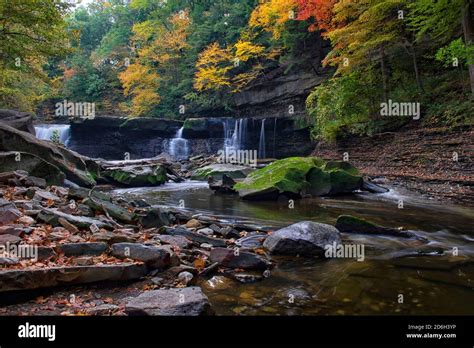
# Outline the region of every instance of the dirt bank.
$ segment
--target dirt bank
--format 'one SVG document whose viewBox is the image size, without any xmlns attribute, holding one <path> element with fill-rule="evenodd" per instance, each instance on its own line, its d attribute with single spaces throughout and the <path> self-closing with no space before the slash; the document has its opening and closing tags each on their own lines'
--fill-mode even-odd
<svg viewBox="0 0 474 348">
<path fill-rule="evenodd" d="M 378 134 L 372 137 L 355 137 L 339 140 L 334 144 L 323 142 L 318 143 L 312 155 L 323 157 L 325 159 L 343 159 L 344 153 L 348 154 L 350 162 L 360 169 L 366 175 L 370 177 L 382 177 L 392 184 L 400 184 L 410 190 L 416 191 L 431 198 L 470 205 L 474 205 L 474 166 L 472 161 L 474 152 L 474 132 L 472 127 L 467 127 L 454 129 L 444 128 L 414 128 L 410 126 L 395 132 L 389 132 Z"/>
</svg>

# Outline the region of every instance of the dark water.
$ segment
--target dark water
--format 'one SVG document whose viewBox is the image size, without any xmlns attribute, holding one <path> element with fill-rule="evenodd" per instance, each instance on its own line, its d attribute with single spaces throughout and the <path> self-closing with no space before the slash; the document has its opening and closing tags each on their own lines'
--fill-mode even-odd
<svg viewBox="0 0 474 348">
<path fill-rule="evenodd" d="M 252 223 L 274 229 L 305 220 L 334 224 L 338 215 L 345 214 L 359 216 L 388 227 L 401 227 L 411 230 L 428 241 L 379 236 L 343 235 L 344 243 L 364 245 L 365 257 L 363 261 L 352 259 L 339 259 L 321 260 L 298 258 L 273 258 L 277 266 L 261 281 L 250 284 L 241 284 L 219 275 L 200 283 L 218 314 L 270 315 L 383 314 L 474 314 L 474 211 L 470 208 L 431 202 L 415 196 L 392 191 L 386 194 L 359 194 L 342 197 L 305 199 L 292 202 L 248 202 L 239 200 L 236 196 L 214 195 L 203 182 L 188 182 L 177 184 L 167 184 L 161 187 L 118 190 L 114 192 L 129 198 L 142 198 L 151 204 L 186 208 L 196 214 L 217 216 L 226 221 Z M 428 251 L 444 249 L 444 255 L 436 255 L 408 257 L 409 254 L 421 250 Z M 403 209 L 398 208 L 399 200 L 403 200 Z"/>
</svg>

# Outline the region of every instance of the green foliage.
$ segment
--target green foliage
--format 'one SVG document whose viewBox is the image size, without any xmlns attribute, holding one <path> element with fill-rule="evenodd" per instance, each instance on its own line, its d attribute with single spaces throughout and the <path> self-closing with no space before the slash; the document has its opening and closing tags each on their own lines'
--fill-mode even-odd
<svg viewBox="0 0 474 348">
<path fill-rule="evenodd" d="M 474 45 L 467 45 L 463 42 L 462 38 L 457 38 L 459 39 L 454 40 L 448 45 L 439 49 L 436 54 L 435 59 L 443 63 L 445 67 L 455 66 L 460 65 L 469 65 L 474 64 Z"/>
</svg>

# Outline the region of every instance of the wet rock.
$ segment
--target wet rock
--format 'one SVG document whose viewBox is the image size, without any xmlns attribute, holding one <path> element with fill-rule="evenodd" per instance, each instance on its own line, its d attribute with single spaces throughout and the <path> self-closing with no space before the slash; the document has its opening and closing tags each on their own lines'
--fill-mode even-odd
<svg viewBox="0 0 474 348">
<path fill-rule="evenodd" d="M 341 232 L 349 233 L 370 234 L 375 234 L 390 235 L 400 237 L 409 238 L 414 237 L 414 234 L 406 231 L 402 231 L 397 229 L 384 227 L 376 225 L 366 220 L 349 215 L 342 215 L 338 217 L 335 227 Z"/>
<path fill-rule="evenodd" d="M 244 284 L 257 282 L 263 280 L 264 278 L 262 274 L 254 274 L 239 272 L 232 274 L 232 278 L 236 280 L 241 283 L 245 283 Z"/>
<path fill-rule="evenodd" d="M 221 235 L 228 239 L 234 238 L 235 239 L 240 238 L 240 235 L 238 231 L 232 227 L 230 226 L 226 226 L 221 229 L 220 232 Z"/>
<path fill-rule="evenodd" d="M 130 187 L 158 186 L 166 182 L 166 169 L 162 166 L 158 164 L 153 164 L 149 165 L 132 165 L 120 167 L 109 168 L 102 173 L 104 177 L 106 177 L 119 184 Z"/>
<path fill-rule="evenodd" d="M 385 193 L 390 191 L 390 190 L 386 188 L 365 180 L 364 180 L 362 185 L 361 190 L 366 191 L 373 193 Z"/>
<path fill-rule="evenodd" d="M 45 179 L 33 176 L 29 176 L 25 178 L 23 182 L 23 185 L 27 187 L 38 187 L 44 189 L 45 187 L 46 189 L 47 183 Z"/>
<path fill-rule="evenodd" d="M 13 235 L 7 234 L 3 234 L 1 235 L 0 236 L 0 245 L 13 244 L 18 244 L 22 239 L 19 237 Z"/>
<path fill-rule="evenodd" d="M 225 241 L 220 239 L 204 236 L 186 229 L 182 227 L 178 227 L 176 228 L 167 228 L 166 233 L 173 236 L 182 236 L 192 241 L 200 244 L 205 243 L 209 244 L 215 247 L 223 247 L 226 245 Z"/>
<path fill-rule="evenodd" d="M 335 227 L 325 224 L 308 221 L 303 221 L 273 232 L 262 245 L 273 254 L 300 255 L 312 255 L 323 256 L 325 251 L 325 247 L 334 243 L 339 244 L 341 243 L 339 232 Z"/>
<path fill-rule="evenodd" d="M 198 220 L 194 219 L 189 220 L 185 225 L 188 228 L 198 228 L 202 225 L 201 224 Z"/>
<path fill-rule="evenodd" d="M 247 236 L 237 239 L 235 242 L 236 245 L 245 248 L 253 249 L 262 247 L 264 242 L 268 236 L 267 234 L 260 233 L 256 232 L 252 232 L 247 235 Z"/>
<path fill-rule="evenodd" d="M 133 243 L 117 243 L 112 245 L 111 249 L 111 254 L 116 257 L 121 258 L 128 258 L 144 262 L 148 267 L 162 269 L 170 265 L 171 260 L 170 259 L 171 255 L 165 248 Z"/>
<path fill-rule="evenodd" d="M 131 299 L 125 306 L 126 313 L 130 315 L 145 315 L 152 316 L 156 315 L 177 316 L 190 316 L 209 315 L 213 314 L 211 307 L 207 298 L 199 287 L 187 287 L 185 288 L 148 291 L 135 298 Z"/>
<path fill-rule="evenodd" d="M 171 214 L 159 208 L 154 208 L 149 210 L 145 215 L 139 218 L 139 223 L 145 228 L 160 227 L 165 226 L 169 226 L 173 220 Z"/>
<path fill-rule="evenodd" d="M 250 269 L 255 269 L 264 270 L 270 267 L 272 265 L 266 260 L 258 255 L 246 252 L 223 248 L 215 248 L 211 250 L 210 258 L 211 262 L 217 262 L 221 265 L 225 267 L 233 268 Z"/>
<path fill-rule="evenodd" d="M 218 290 L 227 289 L 231 288 L 235 286 L 235 282 L 234 282 L 226 277 L 222 276 L 214 276 L 208 280 L 204 283 L 205 288 L 206 288 L 210 290 Z"/>
<path fill-rule="evenodd" d="M 62 285 L 82 284 L 103 281 L 122 281 L 126 280 L 139 279 L 147 274 L 147 270 L 145 265 L 125 264 L 83 266 L 65 267 L 55 267 L 39 269 L 5 270 L 0 272 L 0 292 L 51 287 Z"/>
<path fill-rule="evenodd" d="M 0 225 L 6 225 L 16 221 L 16 220 L 22 216 L 21 212 L 16 208 L 15 204 L 12 203 L 3 199 L 0 199 Z"/>
<path fill-rule="evenodd" d="M 102 254 L 107 251 L 107 244 L 100 242 L 93 242 L 89 243 L 71 243 L 63 244 L 57 247 L 58 252 L 64 253 L 65 256 L 76 256 L 80 255 L 97 256 Z"/>
<path fill-rule="evenodd" d="M 150 203 L 149 205 L 145 200 L 141 199 L 136 199 L 129 203 L 134 207 L 139 208 L 143 208 L 150 207 Z"/>
<path fill-rule="evenodd" d="M 191 178 L 194 180 L 206 180 L 210 177 L 216 180 L 221 180 L 224 175 L 233 179 L 244 178 L 250 173 L 254 170 L 253 168 L 239 165 L 228 164 L 224 164 L 212 164 L 195 170 Z"/>
<path fill-rule="evenodd" d="M 153 238 L 163 243 L 172 245 L 173 246 L 177 246 L 181 249 L 185 249 L 189 248 L 192 244 L 188 239 L 182 236 L 176 235 L 178 236 L 164 235 L 158 235 Z"/>
</svg>

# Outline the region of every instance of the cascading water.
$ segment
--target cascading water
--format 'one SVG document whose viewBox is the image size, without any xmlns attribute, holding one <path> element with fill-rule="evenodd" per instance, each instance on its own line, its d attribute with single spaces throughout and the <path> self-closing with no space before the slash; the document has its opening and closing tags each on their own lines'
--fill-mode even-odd
<svg viewBox="0 0 474 348">
<path fill-rule="evenodd" d="M 261 125 L 260 137 L 259 141 L 258 156 L 260 159 L 265 158 L 266 158 L 265 139 L 265 119 L 263 119 Z"/>
<path fill-rule="evenodd" d="M 244 149 L 245 147 L 248 119 L 239 119 L 234 121 L 234 125 L 232 128 L 232 120 L 226 120 L 223 122 L 224 136 L 224 150 L 228 151 L 231 150 L 235 150 Z"/>
<path fill-rule="evenodd" d="M 179 160 L 187 159 L 189 155 L 189 153 L 188 140 L 183 138 L 182 135 L 183 131 L 183 127 L 181 127 L 176 133 L 174 138 L 170 141 L 169 146 L 169 153 L 174 159 Z"/>
<path fill-rule="evenodd" d="M 35 128 L 36 137 L 39 139 L 51 141 L 58 141 L 63 144 L 67 147 L 70 139 L 70 125 L 48 124 L 44 124 L 42 125 L 37 125 L 33 128 Z"/>
</svg>

